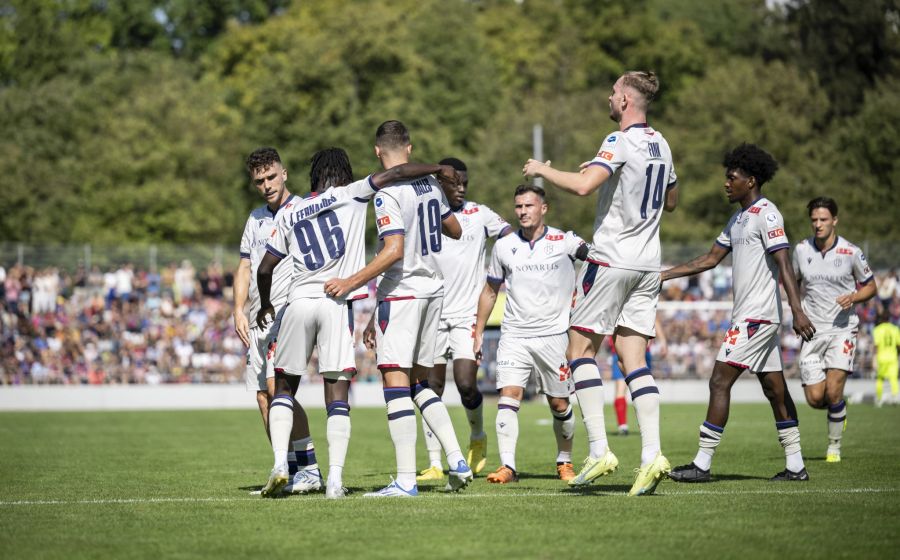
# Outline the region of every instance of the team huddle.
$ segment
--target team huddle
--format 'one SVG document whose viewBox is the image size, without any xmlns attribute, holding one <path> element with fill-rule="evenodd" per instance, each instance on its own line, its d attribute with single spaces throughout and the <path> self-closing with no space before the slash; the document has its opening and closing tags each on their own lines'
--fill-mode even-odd
<svg viewBox="0 0 900 560">
<path fill-rule="evenodd" d="M 265 497 L 324 490 L 327 498 L 344 498 L 343 469 L 351 432 L 349 390 L 355 369 L 353 301 L 368 296 L 367 283 L 378 278 L 375 310 L 363 335 L 382 375 L 389 430 L 396 454 L 396 478 L 370 497 L 414 497 L 419 481 L 444 480 L 443 457 L 449 466 L 446 490 L 460 491 L 487 463 L 482 397 L 475 381 L 484 330 L 503 283 L 507 290 L 496 369 L 499 400 L 495 426 L 501 465 L 486 477 L 489 483 L 516 483 L 517 411 L 533 375 L 550 408 L 557 444 L 556 475 L 572 487 L 584 486 L 615 470 L 620 462 L 608 445 L 604 419 L 604 388 L 596 358 L 605 337 L 610 336 L 634 406 L 642 442 L 639 468 L 629 495 L 651 494 L 665 476 L 682 483 L 711 481 L 711 463 L 728 419 L 731 386 L 745 369 L 756 375 L 772 408 L 787 463 L 773 481 L 806 481 L 796 409 L 784 380 L 777 330 L 783 319 L 778 283 L 781 279 L 793 316 L 793 330 L 802 337 L 801 372 L 807 400 L 815 408 L 828 408 L 828 462 L 838 461 L 846 413 L 842 386 L 853 365 L 857 320 L 851 306 L 875 295 L 875 283 L 860 249 L 836 235 L 837 207 L 832 199 L 817 198 L 808 205 L 815 235 L 796 246 L 792 263 L 782 215 L 760 190 L 778 169 L 774 158 L 753 144 L 742 144 L 725 156 L 726 194 L 739 207 L 707 254 L 662 272 L 659 228 L 663 211 L 675 211 L 679 191 L 671 150 L 662 134 L 647 124 L 647 108 L 660 86 L 652 71 L 622 74 L 609 97 L 610 116 L 620 127 L 605 137 L 596 156 L 575 172 L 562 172 L 543 162 L 528 160 L 522 169 L 525 177 L 541 177 L 566 192 L 585 197 L 599 190 L 591 243 L 544 223 L 548 209 L 543 188 L 525 183 L 511 192 L 519 228 L 515 230 L 491 209 L 467 199 L 468 177 L 465 163 L 451 157 L 436 165 L 410 163 L 410 132 L 399 121 L 386 121 L 375 132 L 375 151 L 384 169 L 355 182 L 347 153 L 334 147 L 312 157 L 310 195 L 298 198 L 286 189 L 287 174 L 275 149 L 261 148 L 247 158 L 248 173 L 267 204 L 250 213 L 241 243 L 241 262 L 235 281 L 235 329 L 248 348 L 247 383 L 256 396 L 274 453 L 274 466 L 261 494 Z M 662 451 L 660 439 L 660 395 L 647 359 L 648 344 L 656 335 L 656 310 L 662 282 L 715 267 L 730 251 L 734 259 L 734 303 L 731 322 L 710 379 L 710 401 L 693 462 L 673 469 Z M 329 463 L 326 483 L 318 466 L 306 415 L 294 397 L 315 348 L 324 385 Z M 450 360 L 471 433 L 465 456 L 441 397 Z M 571 395 L 577 398 L 590 450 L 577 472 L 571 456 L 575 426 Z M 365 221 L 370 200 L 374 209 L 380 246 L 374 258 L 365 263 Z M 421 416 L 430 465 L 416 476 L 417 408 Z M 496 239 L 485 275 L 486 238 Z M 802 301 L 797 277 L 805 284 Z M 250 318 L 243 311 L 249 298 Z"/>
</svg>

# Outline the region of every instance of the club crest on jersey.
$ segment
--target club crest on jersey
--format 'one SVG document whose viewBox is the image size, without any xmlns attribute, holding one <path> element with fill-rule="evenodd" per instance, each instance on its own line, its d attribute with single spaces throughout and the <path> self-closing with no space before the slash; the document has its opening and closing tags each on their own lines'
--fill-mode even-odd
<svg viewBox="0 0 900 560">
<path fill-rule="evenodd" d="M 555 246 L 553 245 L 547 244 L 549 245 L 545 245 L 545 252 L 547 255 L 551 255 L 555 253 Z"/>
<path fill-rule="evenodd" d="M 838 258 L 837 257 L 834 261 L 834 266 L 837 268 L 841 267 L 841 266 L 843 263 L 842 259 Z"/>
</svg>

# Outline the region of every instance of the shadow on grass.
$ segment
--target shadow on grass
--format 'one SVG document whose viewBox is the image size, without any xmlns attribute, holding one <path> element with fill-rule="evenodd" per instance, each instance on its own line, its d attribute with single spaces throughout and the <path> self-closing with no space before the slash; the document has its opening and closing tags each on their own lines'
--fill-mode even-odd
<svg viewBox="0 0 900 560">
<path fill-rule="evenodd" d="M 711 482 L 722 481 L 747 480 L 769 480 L 770 477 L 764 476 L 755 476 L 739 474 L 713 474 Z M 698 483 L 683 483 L 681 484 L 698 484 Z M 705 483 L 699 483 L 700 485 Z"/>
<path fill-rule="evenodd" d="M 587 496 L 612 493 L 613 494 L 625 494 L 631 489 L 631 485 L 599 485 L 595 484 L 581 487 L 567 487 L 560 490 L 560 493 L 572 495 L 583 495 Z"/>
</svg>

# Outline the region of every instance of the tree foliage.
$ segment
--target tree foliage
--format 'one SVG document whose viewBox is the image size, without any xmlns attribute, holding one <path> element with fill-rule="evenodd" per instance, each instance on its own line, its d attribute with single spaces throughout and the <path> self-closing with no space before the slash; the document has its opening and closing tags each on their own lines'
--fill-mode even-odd
<svg viewBox="0 0 900 560">
<path fill-rule="evenodd" d="M 375 128 L 383 120 L 399 118 L 411 128 L 415 160 L 432 161 L 452 155 L 469 163 L 471 196 L 512 219 L 511 195 L 531 150 L 532 125 L 544 126 L 544 156 L 567 170 L 592 157 L 603 137 L 617 126 L 607 118 L 610 85 L 625 69 L 652 68 L 663 84 L 649 118 L 670 140 L 682 190 L 682 207 L 662 221 L 664 240 L 710 242 L 732 210 L 722 193 L 721 155 L 740 141 L 754 142 L 776 155 L 782 169 L 765 191 L 782 208 L 792 237 L 808 234 L 804 203 L 814 195 L 832 194 L 841 206 L 841 231 L 851 238 L 899 239 L 900 231 L 888 208 L 897 208 L 898 108 L 898 0 L 798 0 L 770 5 L 764 0 L 611 0 L 601 3 L 585 0 L 398 0 L 389 4 L 359 0 L 9 0 L 0 3 L 0 202 L 0 239 L 15 241 L 237 241 L 245 213 L 257 202 L 242 166 L 244 155 L 260 145 L 276 146 L 285 158 L 294 191 L 306 191 L 309 156 L 318 149 L 340 145 L 350 153 L 358 177 L 378 168 L 372 147 Z M 551 223 L 589 236 L 595 199 L 582 199 L 550 189 Z"/>
</svg>

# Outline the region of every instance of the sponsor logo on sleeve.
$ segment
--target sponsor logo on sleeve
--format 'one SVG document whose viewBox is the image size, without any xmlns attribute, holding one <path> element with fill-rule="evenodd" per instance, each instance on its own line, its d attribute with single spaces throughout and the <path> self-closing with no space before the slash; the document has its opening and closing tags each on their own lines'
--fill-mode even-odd
<svg viewBox="0 0 900 560">
<path fill-rule="evenodd" d="M 614 155 L 614 154 L 608 151 L 599 151 L 597 155 L 598 158 L 601 158 L 609 161 L 613 159 Z"/>
<path fill-rule="evenodd" d="M 611 134 L 606 138 L 605 143 L 608 144 L 612 144 L 616 143 L 617 139 L 617 137 L 615 134 Z"/>
<path fill-rule="evenodd" d="M 383 206 L 383 199 L 380 197 L 376 197 L 374 201 L 374 203 L 375 207 L 379 208 Z"/>
<path fill-rule="evenodd" d="M 766 221 L 771 224 L 776 224 L 778 221 L 778 214 L 773 212 L 774 213 L 770 213 L 766 214 Z"/>
<path fill-rule="evenodd" d="M 379 227 L 383 227 L 390 224 L 391 223 L 390 218 L 389 216 L 384 216 L 382 217 L 377 219 L 377 224 Z"/>
<path fill-rule="evenodd" d="M 769 239 L 775 239 L 779 237 L 784 237 L 785 233 L 783 228 L 775 228 L 777 229 L 770 230 L 767 234 Z"/>
</svg>

